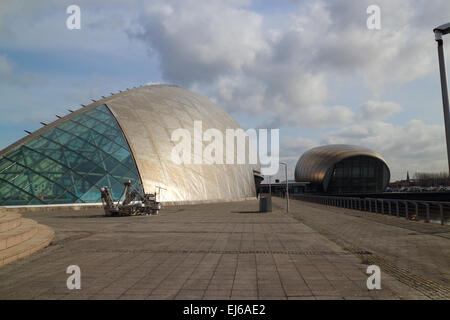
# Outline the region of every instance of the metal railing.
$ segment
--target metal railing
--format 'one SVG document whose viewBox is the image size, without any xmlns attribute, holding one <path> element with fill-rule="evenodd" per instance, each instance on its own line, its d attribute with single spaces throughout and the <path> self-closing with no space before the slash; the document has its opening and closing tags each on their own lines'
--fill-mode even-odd
<svg viewBox="0 0 450 320">
<path fill-rule="evenodd" d="M 401 217 L 411 220 L 440 223 L 442 225 L 450 223 L 450 202 L 427 201 L 421 200 L 388 199 L 386 198 L 369 198 L 345 197 L 318 195 L 310 195 L 304 194 L 294 196 L 295 199 L 317 203 L 329 206 L 334 206 L 356 210 L 365 211 Z"/>
</svg>

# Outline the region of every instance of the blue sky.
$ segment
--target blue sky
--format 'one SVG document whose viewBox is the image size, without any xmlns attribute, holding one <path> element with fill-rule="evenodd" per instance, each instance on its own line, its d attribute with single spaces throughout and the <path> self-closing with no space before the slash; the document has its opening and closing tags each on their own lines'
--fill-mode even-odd
<svg viewBox="0 0 450 320">
<path fill-rule="evenodd" d="M 376 1 L 381 10 L 381 30 L 368 30 L 366 9 L 373 1 L 326 0 L 284 1 L 215 0 L 153 1 L 65 1 L 47 0 L 38 2 L 20 1 L 0 3 L 0 148 L 4 148 L 25 135 L 24 130 L 34 130 L 40 127 L 39 121 L 48 122 L 81 104 L 119 90 L 148 83 L 167 83 L 176 84 L 209 97 L 234 116 L 244 128 L 279 128 L 281 140 L 280 156 L 292 169 L 303 152 L 312 147 L 330 143 L 351 143 L 371 148 L 382 154 L 389 163 L 394 180 L 417 171 L 437 172 L 446 171 L 447 167 L 436 46 L 432 30 L 435 26 L 450 20 L 450 2 L 437 0 Z M 66 7 L 75 3 L 81 7 L 81 30 L 67 30 L 66 25 Z M 444 47 L 450 56 L 450 37 Z"/>
</svg>

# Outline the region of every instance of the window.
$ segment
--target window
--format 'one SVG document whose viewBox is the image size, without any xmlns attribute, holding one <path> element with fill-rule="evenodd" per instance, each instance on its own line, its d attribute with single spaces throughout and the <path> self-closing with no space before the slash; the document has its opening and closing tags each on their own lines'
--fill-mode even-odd
<svg viewBox="0 0 450 320">
<path fill-rule="evenodd" d="M 5 155 L 0 160 L 0 205 L 55 204 L 100 202 L 100 186 L 110 186 L 113 197 L 117 199 L 122 194 L 124 187 L 122 183 L 130 179 L 137 189 L 141 191 L 141 183 L 133 157 L 123 134 L 114 117 L 105 105 L 101 105 L 69 120 L 53 128 Z"/>
</svg>

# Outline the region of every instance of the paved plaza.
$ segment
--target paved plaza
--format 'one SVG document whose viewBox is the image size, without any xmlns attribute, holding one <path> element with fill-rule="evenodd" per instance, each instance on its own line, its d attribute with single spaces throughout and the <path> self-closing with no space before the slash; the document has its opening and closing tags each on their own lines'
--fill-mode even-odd
<svg viewBox="0 0 450 320">
<path fill-rule="evenodd" d="M 31 218 L 54 229 L 56 235 L 51 245 L 30 256 L 0 268 L 0 299 L 313 299 L 415 299 L 446 298 L 450 241 L 448 227 L 406 221 L 400 218 L 381 217 L 374 214 L 353 212 L 292 200 L 290 215 L 284 212 L 284 200 L 274 198 L 274 211 L 269 213 L 259 213 L 257 200 L 222 203 L 165 207 L 158 216 L 104 217 L 102 209 L 23 212 L 24 218 Z M 367 290 L 366 267 L 374 261 L 382 265 L 381 290 Z M 81 269 L 81 290 L 68 290 L 66 268 L 70 265 L 78 265 Z M 411 276 L 420 284 L 423 278 L 423 286 L 414 286 Z M 435 272 L 433 276 L 427 277 L 428 272 Z"/>
</svg>

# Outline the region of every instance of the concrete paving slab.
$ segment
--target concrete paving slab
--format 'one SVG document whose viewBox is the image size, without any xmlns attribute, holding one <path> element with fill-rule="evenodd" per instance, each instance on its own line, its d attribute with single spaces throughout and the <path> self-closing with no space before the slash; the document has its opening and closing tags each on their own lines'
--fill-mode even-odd
<svg viewBox="0 0 450 320">
<path fill-rule="evenodd" d="M 369 290 L 365 287 L 367 276 L 365 272 L 367 266 L 360 255 L 350 250 L 329 235 L 336 227 L 335 239 L 340 232 L 357 244 L 353 231 L 359 234 L 357 220 L 346 219 L 342 222 L 335 222 L 347 215 L 335 212 L 327 213 L 328 208 L 318 208 L 304 203 L 292 204 L 293 214 L 285 214 L 281 199 L 274 199 L 274 212 L 257 214 L 258 202 L 250 200 L 237 202 L 178 206 L 164 208 L 159 216 L 113 217 L 104 217 L 100 209 L 27 212 L 23 215 L 51 227 L 56 231 L 55 239 L 50 246 L 31 256 L 0 268 L 0 299 L 230 299 L 385 299 L 428 298 L 424 293 L 392 276 L 384 277 L 381 290 Z M 364 236 L 376 238 L 381 234 L 390 237 L 391 245 L 395 244 L 396 232 L 383 230 L 394 226 L 382 227 L 381 222 L 364 223 Z M 70 265 L 78 265 L 81 270 L 81 290 L 68 290 L 66 286 L 66 268 Z M 440 242 L 439 253 L 449 252 L 446 244 Z M 329 226 L 330 216 L 334 220 L 328 231 L 322 231 L 325 225 Z M 311 217 L 324 211 L 323 217 Z M 378 231 L 372 233 L 370 225 Z M 415 236 L 414 241 L 424 240 Z M 433 259 L 440 259 L 436 252 Z"/>
</svg>

